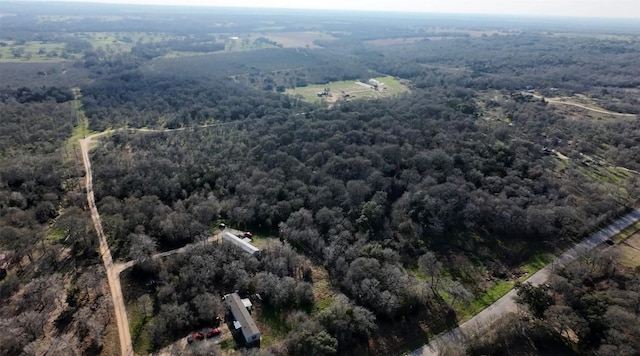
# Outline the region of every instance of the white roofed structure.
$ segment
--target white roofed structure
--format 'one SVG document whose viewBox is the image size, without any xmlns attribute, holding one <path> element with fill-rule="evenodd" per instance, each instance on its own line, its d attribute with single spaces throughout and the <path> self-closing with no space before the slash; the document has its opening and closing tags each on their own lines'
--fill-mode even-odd
<svg viewBox="0 0 640 356">
<path fill-rule="evenodd" d="M 222 240 L 229 242 L 235 245 L 240 248 L 244 251 L 252 255 L 260 251 L 261 250 L 246 241 L 229 232 L 224 232 L 222 236 Z"/>
<path fill-rule="evenodd" d="M 224 296 L 225 303 L 229 308 L 235 320 L 233 324 L 236 330 L 239 325 L 244 338 L 247 345 L 251 345 L 255 344 L 259 345 L 260 341 L 260 333 L 258 328 L 242 300 L 237 293 L 232 293 Z"/>
</svg>

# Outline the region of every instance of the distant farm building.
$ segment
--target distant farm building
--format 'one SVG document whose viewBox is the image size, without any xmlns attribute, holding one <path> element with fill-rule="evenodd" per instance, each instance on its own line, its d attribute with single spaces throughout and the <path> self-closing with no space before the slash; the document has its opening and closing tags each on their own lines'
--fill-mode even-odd
<svg viewBox="0 0 640 356">
<path fill-rule="evenodd" d="M 225 241 L 230 242 L 244 251 L 252 255 L 253 255 L 261 250 L 254 246 L 250 243 L 250 239 L 242 239 L 235 235 L 229 232 L 224 232 L 222 236 L 222 240 Z"/>
<path fill-rule="evenodd" d="M 370 79 L 368 82 L 368 83 L 373 89 L 377 90 L 384 87 L 384 83 L 381 82 L 375 79 Z"/>
<path fill-rule="evenodd" d="M 316 93 L 317 97 L 326 97 L 330 96 L 329 93 L 330 92 L 329 88 L 325 88 L 322 92 L 318 92 Z"/>
<path fill-rule="evenodd" d="M 259 345 L 260 341 L 260 333 L 258 328 L 248 310 L 247 304 L 248 300 L 244 300 L 236 293 L 232 293 L 224 296 L 224 300 L 234 319 L 233 326 L 234 324 L 234 332 L 240 330 L 244 338 L 246 344 L 250 346 Z M 248 305 L 251 305 L 250 301 Z"/>
</svg>

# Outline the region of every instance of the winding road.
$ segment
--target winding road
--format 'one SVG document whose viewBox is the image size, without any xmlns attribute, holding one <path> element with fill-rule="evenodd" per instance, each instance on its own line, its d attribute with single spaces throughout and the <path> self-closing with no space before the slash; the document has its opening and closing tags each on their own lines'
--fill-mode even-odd
<svg viewBox="0 0 640 356">
<path fill-rule="evenodd" d="M 440 351 L 448 345 L 460 345 L 468 338 L 480 332 L 491 325 L 494 321 L 508 313 L 516 310 L 516 304 L 514 300 L 516 293 L 514 289 L 466 322 L 454 329 L 437 336 L 428 344 L 408 354 L 412 356 L 434 356 L 439 355 Z M 595 233 L 565 252 L 543 268 L 531 276 L 525 281 L 535 285 L 540 285 L 547 280 L 555 268 L 564 266 L 598 246 L 619 233 L 624 229 L 640 220 L 640 209 L 637 209 L 620 218 L 605 228 Z"/>
<path fill-rule="evenodd" d="M 88 153 L 91 140 L 96 137 L 110 133 L 108 131 L 101 133 L 92 135 L 79 140 L 85 171 L 85 182 L 88 204 L 91 214 L 92 221 L 99 240 L 99 245 L 100 251 L 106 271 L 109 286 L 114 306 L 121 350 L 121 355 L 126 356 L 134 355 L 133 350 L 129 326 L 119 277 L 119 273 L 114 266 L 110 250 L 102 226 L 100 217 L 95 202 L 92 181 L 92 171 Z"/>
</svg>

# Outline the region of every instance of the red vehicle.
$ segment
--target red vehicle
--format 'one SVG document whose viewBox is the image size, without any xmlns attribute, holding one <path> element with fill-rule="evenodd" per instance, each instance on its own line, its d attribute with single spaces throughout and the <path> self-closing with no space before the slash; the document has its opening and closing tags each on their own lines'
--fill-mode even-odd
<svg viewBox="0 0 640 356">
<path fill-rule="evenodd" d="M 253 236 L 251 232 L 245 232 L 244 235 L 244 237 L 251 238 Z"/>
<path fill-rule="evenodd" d="M 221 334 L 221 332 L 219 328 L 214 328 L 205 333 L 206 338 L 211 338 L 215 336 L 217 336 Z"/>
<path fill-rule="evenodd" d="M 204 339 L 204 335 L 198 332 L 196 332 L 192 333 L 192 335 L 193 339 L 198 340 L 202 340 Z"/>
</svg>

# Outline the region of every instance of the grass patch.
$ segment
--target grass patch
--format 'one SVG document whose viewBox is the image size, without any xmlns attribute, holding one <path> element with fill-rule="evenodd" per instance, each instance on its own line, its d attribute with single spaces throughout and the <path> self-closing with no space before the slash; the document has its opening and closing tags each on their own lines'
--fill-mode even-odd
<svg viewBox="0 0 640 356">
<path fill-rule="evenodd" d="M 314 296 L 315 304 L 313 308 L 314 311 L 320 311 L 330 306 L 334 299 L 337 292 L 333 288 L 329 280 L 328 272 L 324 268 L 316 266 L 313 266 L 312 269 L 313 291 Z"/>
<path fill-rule="evenodd" d="M 633 268 L 634 269 L 640 267 L 640 232 L 636 232 L 625 239 L 618 245 L 615 247 L 620 251 L 619 263 L 629 268 Z"/>
<path fill-rule="evenodd" d="M 222 350 L 233 350 L 235 346 L 235 342 L 233 338 L 229 338 L 222 340 L 219 344 Z M 263 344 L 265 338 L 263 334 L 261 337 L 261 344 Z"/>
<path fill-rule="evenodd" d="M 77 123 L 73 130 L 72 135 L 65 143 L 65 149 L 68 157 L 80 157 L 78 141 L 96 132 L 89 130 L 89 122 L 86 116 L 80 100 L 81 94 L 79 88 L 72 88 L 75 98 L 71 104 L 77 114 Z M 75 152 L 77 148 L 79 152 Z"/>
<path fill-rule="evenodd" d="M 292 89 L 287 89 L 285 93 L 294 96 L 301 96 L 305 101 L 319 103 L 324 102 L 331 103 L 344 98 L 349 100 L 354 99 L 373 99 L 391 96 L 410 91 L 409 89 L 394 77 L 389 76 L 372 78 L 384 84 L 380 89 L 376 90 L 372 89 L 369 85 L 353 80 L 330 82 L 326 84 L 311 85 Z M 325 97 L 318 97 L 318 93 L 323 91 L 328 88 L 331 96 Z"/>
<path fill-rule="evenodd" d="M 259 328 L 261 331 L 261 346 L 266 347 L 276 342 L 280 338 L 285 336 L 290 330 L 285 321 L 286 315 L 280 310 L 269 306 L 263 305 L 263 307 L 258 309 L 256 320 Z"/>
<path fill-rule="evenodd" d="M 64 230 L 60 228 L 52 226 L 48 229 L 47 230 L 47 238 L 48 242 L 59 242 L 66 238 Z"/>
<path fill-rule="evenodd" d="M 73 91 L 76 98 L 72 103 L 73 107 L 77 113 L 77 124 L 73 131 L 72 140 L 84 138 L 96 132 L 89 130 L 89 123 L 88 119 L 85 114 L 84 109 L 80 100 L 80 96 L 81 96 L 79 88 L 73 88 Z"/>
<path fill-rule="evenodd" d="M 149 295 L 145 294 L 132 303 L 127 303 L 126 307 L 128 318 L 130 321 L 130 331 L 134 350 L 136 354 L 149 354 L 153 349 L 148 331 L 148 327 L 152 320 L 153 302 Z"/>
<path fill-rule="evenodd" d="M 333 302 L 335 298 L 332 296 L 328 296 L 320 300 L 317 300 L 315 304 L 315 309 L 316 311 L 320 311 L 325 309 L 330 306 Z"/>
<path fill-rule="evenodd" d="M 459 323 L 463 323 L 489 306 L 509 292 L 514 286 L 516 282 L 504 281 L 501 280 L 496 282 L 493 286 L 477 296 L 468 306 L 461 307 L 458 311 Z"/>
<path fill-rule="evenodd" d="M 528 260 L 529 261 L 519 268 L 526 273 L 526 274 L 518 279 L 523 280 L 541 269 L 546 265 L 552 261 L 556 257 L 550 253 L 537 253 Z"/>
<path fill-rule="evenodd" d="M 617 244 L 618 244 L 624 241 L 628 238 L 640 231 L 640 220 L 624 229 L 618 234 L 612 238 L 612 241 Z"/>
</svg>

